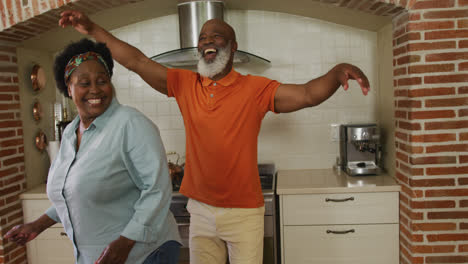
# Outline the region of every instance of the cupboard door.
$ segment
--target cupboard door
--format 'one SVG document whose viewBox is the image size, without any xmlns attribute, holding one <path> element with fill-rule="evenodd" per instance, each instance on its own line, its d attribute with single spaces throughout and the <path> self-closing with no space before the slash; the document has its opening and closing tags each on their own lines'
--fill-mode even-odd
<svg viewBox="0 0 468 264">
<path fill-rule="evenodd" d="M 42 199 L 39 199 L 35 200 L 23 200 L 22 203 L 23 207 L 24 221 L 27 223 L 35 220 L 39 217 L 44 214 L 47 209 L 51 206 L 51 202 L 48 200 Z"/>
<path fill-rule="evenodd" d="M 28 264 L 74 264 L 75 262 L 73 251 L 73 246 L 71 242 L 64 232 L 63 228 L 49 228 L 27 244 L 27 248 Z"/>
<path fill-rule="evenodd" d="M 346 224 L 378 224 L 399 223 L 398 192 L 383 192 L 381 193 L 357 193 L 323 194 L 291 195 L 282 195 L 282 203 L 283 225 L 323 225 Z"/>
<path fill-rule="evenodd" d="M 393 264 L 399 264 L 399 249 L 398 224 L 382 224 L 380 225 L 346 225 L 324 226 L 284 226 L 284 264 Z"/>
<path fill-rule="evenodd" d="M 51 205 L 50 201 L 46 199 L 33 199 L 29 200 L 24 200 L 22 201 L 23 211 L 24 222 L 27 223 L 35 220 L 39 217 L 42 216 Z M 63 228 L 62 223 L 58 223 L 54 225 L 51 227 L 58 228 Z"/>
</svg>

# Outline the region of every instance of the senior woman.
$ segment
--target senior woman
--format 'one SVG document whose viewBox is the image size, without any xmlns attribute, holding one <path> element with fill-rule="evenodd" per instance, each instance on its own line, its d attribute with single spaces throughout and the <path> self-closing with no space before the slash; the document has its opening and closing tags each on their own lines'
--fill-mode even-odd
<svg viewBox="0 0 468 264">
<path fill-rule="evenodd" d="M 61 92 L 72 98 L 79 115 L 68 125 L 63 134 L 60 150 L 49 171 L 47 187 L 47 194 L 53 206 L 35 221 L 15 227 L 7 233 L 5 237 L 22 245 L 33 239 L 44 230 L 58 222 L 62 223 L 68 236 L 73 243 L 76 263 L 81 264 L 127 263 L 131 264 L 146 263 L 176 263 L 179 255 L 180 239 L 174 218 L 169 209 L 172 191 L 165 152 L 157 127 L 141 113 L 132 108 L 120 105 L 116 99 L 111 81 L 113 62 L 109 49 L 102 43 L 95 43 L 85 38 L 66 47 L 64 51 L 56 57 L 54 68 L 57 85 Z"/>
</svg>

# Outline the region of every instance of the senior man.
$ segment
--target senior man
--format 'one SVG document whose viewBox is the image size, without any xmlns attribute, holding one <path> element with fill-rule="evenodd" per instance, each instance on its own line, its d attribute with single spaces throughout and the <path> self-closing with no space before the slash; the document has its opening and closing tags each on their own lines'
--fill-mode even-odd
<svg viewBox="0 0 468 264">
<path fill-rule="evenodd" d="M 235 32 L 231 26 L 221 20 L 215 19 L 207 21 L 203 26 L 199 35 L 198 48 L 200 59 L 198 65 L 198 73 L 179 69 L 169 69 L 151 60 L 136 48 L 118 39 L 78 11 L 64 11 L 58 24 L 63 27 L 72 26 L 80 33 L 89 35 L 98 41 L 106 43 L 115 59 L 125 67 L 137 73 L 154 89 L 170 97 L 175 97 L 183 116 L 186 134 L 186 159 L 185 172 L 180 192 L 190 198 L 187 208 L 191 215 L 189 247 L 191 263 L 200 264 L 215 263 L 224 264 L 228 255 L 231 264 L 249 263 L 262 263 L 263 252 L 264 206 L 257 165 L 257 140 L 262 119 L 267 112 L 284 113 L 318 105 L 327 99 L 342 85 L 346 91 L 350 79 L 357 80 L 365 96 L 369 90 L 369 81 L 359 68 L 349 64 L 339 64 L 324 75 L 303 84 L 284 84 L 263 77 L 240 74 L 233 69 L 233 57 L 237 47 Z"/>
</svg>

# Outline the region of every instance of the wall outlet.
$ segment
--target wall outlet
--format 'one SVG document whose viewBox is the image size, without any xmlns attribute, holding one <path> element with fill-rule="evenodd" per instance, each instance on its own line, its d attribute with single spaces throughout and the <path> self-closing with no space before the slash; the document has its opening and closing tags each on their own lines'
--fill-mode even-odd
<svg viewBox="0 0 468 264">
<path fill-rule="evenodd" d="M 336 142 L 339 141 L 339 136 L 340 124 L 330 124 L 330 139 L 332 142 Z"/>
</svg>

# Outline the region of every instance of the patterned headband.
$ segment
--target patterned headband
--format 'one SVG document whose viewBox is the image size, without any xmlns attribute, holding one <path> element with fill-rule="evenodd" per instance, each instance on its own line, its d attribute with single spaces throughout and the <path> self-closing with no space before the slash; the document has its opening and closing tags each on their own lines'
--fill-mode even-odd
<svg viewBox="0 0 468 264">
<path fill-rule="evenodd" d="M 82 63 L 88 60 L 95 60 L 99 62 L 103 65 L 106 70 L 107 73 L 110 77 L 110 72 L 106 63 L 100 54 L 90 51 L 88 52 L 76 55 L 70 59 L 65 69 L 65 73 L 64 75 L 65 79 L 65 83 L 67 83 L 70 76 L 75 69 Z"/>
</svg>

